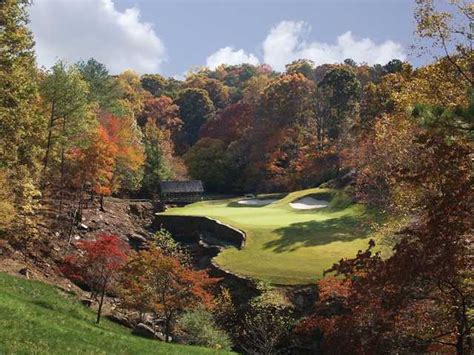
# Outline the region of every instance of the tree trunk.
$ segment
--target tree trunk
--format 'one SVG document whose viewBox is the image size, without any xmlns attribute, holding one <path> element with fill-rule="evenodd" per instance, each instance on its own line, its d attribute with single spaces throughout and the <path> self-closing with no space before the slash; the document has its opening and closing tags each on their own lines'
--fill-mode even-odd
<svg viewBox="0 0 474 355">
<path fill-rule="evenodd" d="M 55 103 L 53 100 L 51 111 L 50 119 L 49 124 L 47 144 L 45 155 L 43 163 L 43 179 L 47 169 L 49 159 L 49 155 L 51 146 L 52 138 L 52 130 L 55 119 L 54 117 L 55 111 Z"/>
<path fill-rule="evenodd" d="M 456 348 L 456 354 L 459 355 L 464 355 L 463 337 L 464 336 L 460 335 L 457 337 Z"/>
<path fill-rule="evenodd" d="M 105 281 L 102 288 L 101 294 L 98 311 L 97 314 L 97 318 L 96 323 L 99 324 L 101 316 L 102 308 L 105 294 L 106 288 L 106 286 L 107 282 Z"/>
<path fill-rule="evenodd" d="M 61 172 L 60 183 L 60 196 L 59 211 L 59 215 L 61 215 L 62 211 L 63 200 L 64 178 L 64 162 L 65 152 L 64 141 L 61 148 L 61 159 L 60 168 Z M 66 120 L 65 118 L 63 119 L 62 132 L 63 138 L 65 137 L 66 125 Z"/>
<path fill-rule="evenodd" d="M 104 196 L 102 193 L 100 196 L 100 211 L 105 212 L 104 205 Z"/>
<path fill-rule="evenodd" d="M 167 316 L 165 319 L 165 340 L 166 342 L 170 342 L 171 324 L 171 317 L 173 316 Z"/>
<path fill-rule="evenodd" d="M 84 185 L 82 184 L 80 189 L 79 196 L 79 201 L 78 210 L 76 218 L 77 223 L 82 222 L 82 218 L 83 202 L 83 195 Z"/>
</svg>

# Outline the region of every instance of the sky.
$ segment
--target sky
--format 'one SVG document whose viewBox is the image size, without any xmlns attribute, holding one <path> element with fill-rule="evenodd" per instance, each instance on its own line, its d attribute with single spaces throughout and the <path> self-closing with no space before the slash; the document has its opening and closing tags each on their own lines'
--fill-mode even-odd
<svg viewBox="0 0 474 355">
<path fill-rule="evenodd" d="M 92 57 L 107 65 L 111 73 L 115 74 L 130 68 L 140 73 L 154 73 L 181 78 L 191 69 L 202 66 L 213 68 L 221 64 L 264 63 L 271 65 L 276 71 L 282 71 L 287 63 L 300 58 L 311 59 L 317 64 L 342 62 L 347 57 L 359 62 L 386 64 L 391 58 L 398 58 L 419 65 L 427 60 L 412 54 L 410 47 L 414 42 L 413 0 L 35 0 L 30 10 L 30 25 L 35 38 L 38 64 L 49 68 L 58 58 L 72 63 Z"/>
</svg>

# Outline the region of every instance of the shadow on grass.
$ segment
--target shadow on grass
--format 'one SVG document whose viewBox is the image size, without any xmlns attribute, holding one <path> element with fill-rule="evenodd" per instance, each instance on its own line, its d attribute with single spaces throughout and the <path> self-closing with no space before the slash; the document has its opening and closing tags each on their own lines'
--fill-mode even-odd
<svg viewBox="0 0 474 355">
<path fill-rule="evenodd" d="M 291 224 L 290 226 L 277 229 L 273 231 L 281 236 L 279 239 L 267 242 L 264 246 L 267 249 L 272 249 L 276 252 L 280 252 L 293 251 L 303 247 L 319 246 L 329 244 L 336 241 L 349 242 L 357 239 L 361 239 L 365 238 L 368 232 L 368 228 L 362 227 L 360 217 L 346 216 L 338 218 L 334 218 L 323 221 L 311 221 Z"/>
<path fill-rule="evenodd" d="M 292 202 L 293 203 L 305 198 L 313 198 L 317 200 L 324 200 L 329 202 L 334 196 L 334 193 L 328 192 L 316 192 L 318 193 L 314 193 L 301 196 L 290 202 Z"/>
</svg>

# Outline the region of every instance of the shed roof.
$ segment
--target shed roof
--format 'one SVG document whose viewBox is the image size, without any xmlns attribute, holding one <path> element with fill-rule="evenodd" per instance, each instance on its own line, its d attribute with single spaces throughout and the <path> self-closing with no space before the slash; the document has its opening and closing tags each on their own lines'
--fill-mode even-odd
<svg viewBox="0 0 474 355">
<path fill-rule="evenodd" d="M 191 180 L 189 181 L 164 181 L 160 182 L 160 187 L 161 193 L 200 193 L 204 192 L 202 181 L 198 180 Z"/>
</svg>

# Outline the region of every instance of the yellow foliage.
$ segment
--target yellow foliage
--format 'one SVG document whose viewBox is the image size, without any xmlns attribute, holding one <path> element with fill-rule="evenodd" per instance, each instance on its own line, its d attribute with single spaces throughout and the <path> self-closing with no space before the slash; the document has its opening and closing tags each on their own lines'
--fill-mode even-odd
<svg viewBox="0 0 474 355">
<path fill-rule="evenodd" d="M 4 170 L 0 170 L 0 232 L 9 228 L 11 224 L 15 217 L 16 213 L 13 202 L 13 196 L 12 192 L 10 188 L 11 185 L 8 180 L 8 173 Z"/>
<path fill-rule="evenodd" d="M 446 57 L 434 63 L 423 67 L 415 71 L 411 79 L 406 81 L 399 92 L 393 94 L 398 107 L 402 110 L 413 107 L 416 104 L 423 104 L 433 106 L 441 106 L 447 108 L 453 108 L 457 106 L 468 106 L 468 94 L 469 84 L 462 76 L 459 71 Z M 469 67 L 469 61 L 458 58 L 456 60 L 458 66 L 467 70 Z M 474 55 L 471 53 L 471 64 L 474 59 Z"/>
</svg>

